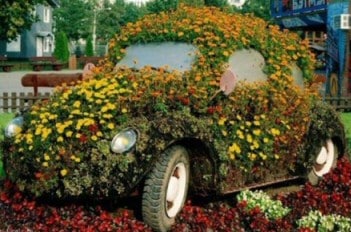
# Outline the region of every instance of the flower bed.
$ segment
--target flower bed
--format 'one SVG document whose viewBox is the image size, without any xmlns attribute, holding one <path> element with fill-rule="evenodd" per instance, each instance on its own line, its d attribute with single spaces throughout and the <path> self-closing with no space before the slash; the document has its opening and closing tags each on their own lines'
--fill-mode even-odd
<svg viewBox="0 0 351 232">
<path fill-rule="evenodd" d="M 128 186 L 134 186 L 162 152 L 166 145 L 181 138 L 199 138 L 203 141 L 211 141 L 218 160 L 221 178 L 226 178 L 229 169 L 237 169 L 250 176 L 254 171 L 258 177 L 267 170 L 295 171 L 297 166 L 304 165 L 303 157 L 297 157 L 306 132 L 310 121 L 310 113 L 315 93 L 313 75 L 314 58 L 310 54 L 307 41 L 301 41 L 296 34 L 287 31 L 281 32 L 279 28 L 253 16 L 227 13 L 215 8 L 192 8 L 184 7 L 168 14 L 149 15 L 137 22 L 126 26 L 123 31 L 115 36 L 109 44 L 109 56 L 100 66 L 93 70 L 94 76 L 71 89 L 66 86 L 60 86 L 47 102 L 40 102 L 33 106 L 26 116 L 22 132 L 4 143 L 4 158 L 9 168 L 6 175 L 22 189 L 26 189 L 37 196 L 54 193 L 57 197 L 76 196 L 107 197 L 129 193 Z M 115 64 L 125 56 L 128 45 L 164 41 L 182 42 L 196 46 L 199 50 L 190 71 L 181 75 L 177 72 L 168 72 L 145 67 L 135 72 L 131 69 L 115 69 Z M 219 88 L 220 79 L 227 67 L 230 55 L 243 49 L 253 49 L 259 51 L 266 61 L 264 72 L 268 80 L 261 83 L 238 83 L 234 93 L 222 100 L 218 99 L 211 100 Z M 137 128 L 141 135 L 136 156 L 114 155 L 109 148 L 110 142 L 115 134 L 128 127 Z M 292 63 L 298 65 L 305 80 L 306 88 L 302 89 L 294 86 L 291 67 Z M 330 122 L 338 121 L 332 117 L 321 119 Z M 150 121 L 157 119 L 157 130 Z M 185 132 L 180 128 L 190 128 L 194 128 Z M 169 121 L 174 121 L 171 129 Z M 142 163 L 146 166 L 134 166 Z"/>
<path fill-rule="evenodd" d="M 263 192 L 251 192 L 245 191 L 237 195 L 237 199 L 231 202 L 210 204 L 204 207 L 192 205 L 190 202 L 185 206 L 172 231 L 203 231 L 208 228 L 217 231 L 327 231 L 350 231 L 351 225 L 351 163 L 345 159 L 341 159 L 338 163 L 337 168 L 331 173 L 316 187 L 306 184 L 299 191 L 283 195 L 278 195 L 270 198 Z M 112 212 L 100 206 L 74 203 L 61 206 L 55 206 L 26 197 L 10 182 L 6 181 L 0 197 L 0 230 L 10 230 L 59 231 L 63 230 L 76 231 L 152 231 L 150 227 L 144 224 L 129 211 L 121 209 L 116 209 Z"/>
</svg>

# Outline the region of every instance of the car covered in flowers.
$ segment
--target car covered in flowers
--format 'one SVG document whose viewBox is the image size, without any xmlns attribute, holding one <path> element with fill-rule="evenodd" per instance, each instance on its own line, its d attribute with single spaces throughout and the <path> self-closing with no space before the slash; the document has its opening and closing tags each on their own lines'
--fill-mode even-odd
<svg viewBox="0 0 351 232">
<path fill-rule="evenodd" d="M 148 15 L 139 21 L 129 24 L 110 41 L 108 57 L 92 70 L 88 77 L 74 86 L 58 86 L 48 101 L 39 101 L 27 111 L 15 118 L 6 128 L 7 137 L 3 143 L 5 168 L 8 178 L 15 182 L 19 188 L 36 196 L 46 196 L 59 198 L 118 199 L 136 193 L 142 195 L 142 210 L 143 220 L 157 231 L 166 231 L 171 227 L 187 196 L 188 191 L 200 195 L 219 195 L 297 178 L 306 177 L 314 184 L 332 169 L 345 150 L 344 129 L 335 111 L 318 97 L 319 85 L 315 80 L 313 73 L 314 59 L 308 49 L 308 42 L 300 40 L 298 36 L 250 15 L 227 13 L 216 8 L 192 8 L 183 6 L 172 12 Z"/>
</svg>

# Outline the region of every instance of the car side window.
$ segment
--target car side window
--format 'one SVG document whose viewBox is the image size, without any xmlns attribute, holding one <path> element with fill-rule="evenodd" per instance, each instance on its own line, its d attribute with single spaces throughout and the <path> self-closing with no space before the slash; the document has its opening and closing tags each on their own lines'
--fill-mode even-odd
<svg viewBox="0 0 351 232">
<path fill-rule="evenodd" d="M 262 81 L 267 81 L 267 75 L 263 71 L 265 65 L 265 61 L 263 56 L 257 51 L 253 49 L 243 49 L 234 52 L 230 57 L 228 62 L 229 68 L 234 74 L 238 82 L 239 81 L 245 81 L 249 82 Z"/>
<path fill-rule="evenodd" d="M 176 42 L 164 42 L 160 43 L 135 44 L 130 46 L 126 48 L 126 54 L 124 58 L 119 62 L 118 61 L 117 67 L 121 67 L 126 66 L 132 68 L 140 69 L 145 66 L 150 66 L 156 68 L 166 67 L 170 70 L 177 70 L 183 72 L 191 69 L 191 67 L 195 59 L 197 48 L 191 44 Z"/>
</svg>

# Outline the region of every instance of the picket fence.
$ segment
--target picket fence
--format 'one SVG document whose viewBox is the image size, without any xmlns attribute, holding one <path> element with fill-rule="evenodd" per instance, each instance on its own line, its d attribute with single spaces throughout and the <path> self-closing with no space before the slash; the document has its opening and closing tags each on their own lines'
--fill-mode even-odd
<svg viewBox="0 0 351 232">
<path fill-rule="evenodd" d="M 47 99 L 51 96 L 49 92 L 44 93 L 40 93 L 36 96 L 35 97 L 33 93 L 15 92 L 10 93 L 4 92 L 0 97 L 0 113 L 14 113 L 19 112 L 29 107 L 39 100 Z"/>
<path fill-rule="evenodd" d="M 44 93 L 40 93 L 35 97 L 33 93 L 15 92 L 10 93 L 4 92 L 0 97 L 0 113 L 5 113 L 9 112 L 14 113 L 18 112 L 32 105 L 35 101 L 39 100 L 46 99 L 50 96 L 49 92 Z M 328 97 L 323 99 L 330 104 L 335 107 L 336 110 L 343 112 L 351 112 L 351 97 L 339 97 L 341 98 L 333 97 Z"/>
</svg>

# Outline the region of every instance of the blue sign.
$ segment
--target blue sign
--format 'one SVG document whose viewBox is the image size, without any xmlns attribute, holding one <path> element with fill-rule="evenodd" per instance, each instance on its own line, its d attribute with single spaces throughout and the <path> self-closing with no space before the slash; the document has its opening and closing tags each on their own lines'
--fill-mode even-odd
<svg viewBox="0 0 351 232">
<path fill-rule="evenodd" d="M 333 73 L 337 74 L 338 82 L 338 96 L 340 96 L 342 92 L 343 75 L 345 70 L 347 35 L 348 31 L 337 28 L 335 22 L 336 17 L 340 17 L 341 14 L 347 14 L 348 10 L 349 2 L 345 1 L 346 2 L 332 3 L 328 4 L 327 16 L 328 14 L 327 21 L 327 61 L 326 74 L 328 79 L 326 87 L 326 93 L 329 93 L 331 88 L 330 83 L 330 79 Z"/>
</svg>

